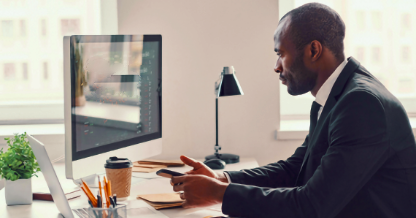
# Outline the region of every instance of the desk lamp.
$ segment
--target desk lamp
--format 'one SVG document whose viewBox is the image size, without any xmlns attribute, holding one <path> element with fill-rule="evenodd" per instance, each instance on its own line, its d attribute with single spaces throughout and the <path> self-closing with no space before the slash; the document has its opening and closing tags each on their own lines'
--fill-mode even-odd
<svg viewBox="0 0 416 218">
<path fill-rule="evenodd" d="M 220 155 L 219 150 L 221 150 L 221 146 L 218 145 L 218 98 L 221 97 L 237 95 L 244 95 L 244 94 L 235 75 L 234 66 L 229 67 L 224 67 L 221 73 L 220 77 L 220 81 L 215 83 L 216 101 L 216 143 L 214 147 L 215 153 L 211 155 L 205 157 L 206 160 L 215 159 L 219 159 L 223 160 L 226 164 L 233 163 L 239 163 L 239 156 L 237 155 L 224 153 Z"/>
</svg>

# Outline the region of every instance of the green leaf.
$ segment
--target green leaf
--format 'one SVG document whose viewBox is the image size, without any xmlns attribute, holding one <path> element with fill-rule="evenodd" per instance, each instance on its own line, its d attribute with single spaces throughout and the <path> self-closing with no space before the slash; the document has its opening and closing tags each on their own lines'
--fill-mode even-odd
<svg viewBox="0 0 416 218">
<path fill-rule="evenodd" d="M 13 138 L 4 138 L 7 142 L 8 147 L 7 151 L 3 151 L 3 147 L 0 151 L 0 177 L 13 181 L 22 178 L 30 178 L 33 176 L 37 176 L 36 173 L 40 171 L 38 164 L 28 141 L 25 133 L 21 134 L 15 134 Z"/>
</svg>

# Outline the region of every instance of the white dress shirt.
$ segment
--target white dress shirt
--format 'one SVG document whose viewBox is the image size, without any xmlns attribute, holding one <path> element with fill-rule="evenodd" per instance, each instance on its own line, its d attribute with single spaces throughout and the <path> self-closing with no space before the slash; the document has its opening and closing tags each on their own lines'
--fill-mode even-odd
<svg viewBox="0 0 416 218">
<path fill-rule="evenodd" d="M 337 79 L 347 63 L 347 60 L 344 60 L 335 70 L 328 78 L 317 92 L 315 101 L 319 104 L 321 105 L 321 106 L 318 112 L 318 121 L 322 112 L 334 84 Z M 230 184 L 231 180 L 228 174 L 229 173 L 224 172 L 224 174 L 227 179 Z"/>
<path fill-rule="evenodd" d="M 319 104 L 321 105 L 321 106 L 318 112 L 318 121 L 319 119 L 324 107 L 327 100 L 334 84 L 337 79 L 347 63 L 347 60 L 344 60 L 335 70 L 330 76 L 324 83 L 318 91 L 316 95 L 315 101 Z"/>
</svg>

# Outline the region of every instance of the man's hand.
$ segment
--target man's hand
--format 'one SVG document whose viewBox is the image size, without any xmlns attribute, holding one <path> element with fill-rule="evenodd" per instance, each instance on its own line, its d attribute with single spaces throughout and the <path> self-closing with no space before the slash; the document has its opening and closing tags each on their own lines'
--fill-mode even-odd
<svg viewBox="0 0 416 218">
<path fill-rule="evenodd" d="M 211 169 L 207 166 L 201 162 L 183 155 L 179 157 L 183 163 L 189 166 L 193 167 L 194 168 L 190 171 L 186 172 L 186 174 L 199 175 L 204 175 L 218 180 L 224 182 L 228 182 L 227 178 L 224 176 L 223 172 L 216 172 Z"/>
<path fill-rule="evenodd" d="M 219 181 L 219 180 L 203 175 L 187 175 L 183 176 L 176 176 L 171 178 L 171 183 L 175 184 L 172 189 L 176 192 L 185 191 L 179 196 L 186 201 L 181 205 L 185 208 L 203 207 L 210 206 L 215 204 L 222 203 L 223 197 L 228 184 Z"/>
</svg>

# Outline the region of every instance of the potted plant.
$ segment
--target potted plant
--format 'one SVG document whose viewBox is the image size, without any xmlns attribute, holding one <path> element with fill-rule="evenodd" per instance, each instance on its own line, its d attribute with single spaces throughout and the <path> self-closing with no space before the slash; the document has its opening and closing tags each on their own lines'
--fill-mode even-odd
<svg viewBox="0 0 416 218">
<path fill-rule="evenodd" d="M 36 173 L 40 171 L 40 169 L 33 152 L 26 137 L 26 133 L 21 134 L 15 134 L 14 138 L 5 138 L 9 147 L 6 152 L 3 152 L 3 147 L 0 151 L 0 176 L 6 180 L 5 191 L 5 196 L 7 205 L 31 204 L 33 199 L 32 195 L 31 178 L 33 176 L 37 176 Z"/>
</svg>

